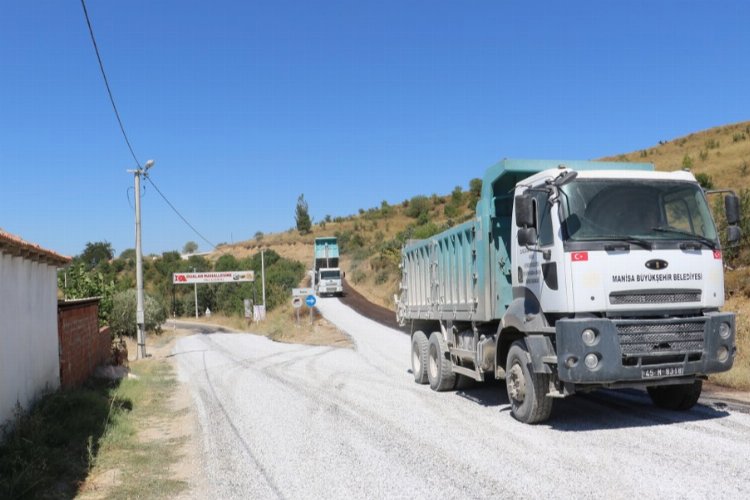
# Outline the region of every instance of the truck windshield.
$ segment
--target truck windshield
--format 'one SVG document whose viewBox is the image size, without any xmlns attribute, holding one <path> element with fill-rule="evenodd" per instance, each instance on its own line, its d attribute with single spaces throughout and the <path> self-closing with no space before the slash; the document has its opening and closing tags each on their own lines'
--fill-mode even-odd
<svg viewBox="0 0 750 500">
<path fill-rule="evenodd" d="M 718 244 L 716 230 L 703 191 L 697 183 L 660 180 L 653 181 L 614 179 L 579 179 L 561 187 L 561 198 L 563 225 L 570 241 L 579 241 L 636 238 L 651 240 L 696 240 L 712 247 Z"/>
<path fill-rule="evenodd" d="M 340 277 L 340 272 L 337 270 L 333 271 L 321 271 L 321 279 L 339 279 Z"/>
</svg>

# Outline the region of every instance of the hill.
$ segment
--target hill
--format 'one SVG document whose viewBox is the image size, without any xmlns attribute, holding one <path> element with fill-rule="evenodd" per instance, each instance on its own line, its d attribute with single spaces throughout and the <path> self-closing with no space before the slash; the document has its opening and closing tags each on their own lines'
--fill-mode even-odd
<svg viewBox="0 0 750 500">
<path fill-rule="evenodd" d="M 603 160 L 615 161 L 648 162 L 654 163 L 657 170 L 672 171 L 687 168 L 695 174 L 708 174 L 716 187 L 731 187 L 735 189 L 750 188 L 750 121 L 717 127 L 667 141 L 660 141 L 656 145 L 633 152 L 605 158 Z"/>
</svg>

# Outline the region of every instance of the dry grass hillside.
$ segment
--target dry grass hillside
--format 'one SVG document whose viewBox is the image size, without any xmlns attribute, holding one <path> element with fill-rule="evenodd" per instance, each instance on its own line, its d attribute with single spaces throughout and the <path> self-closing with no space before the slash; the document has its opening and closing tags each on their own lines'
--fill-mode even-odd
<svg viewBox="0 0 750 500">
<path fill-rule="evenodd" d="M 750 188 L 750 121 L 717 127 L 667 141 L 661 141 L 656 145 L 633 152 L 605 158 L 607 160 L 654 163 L 657 170 L 670 171 L 688 168 L 695 174 L 709 174 L 715 187 L 730 187 L 735 189 Z"/>
</svg>

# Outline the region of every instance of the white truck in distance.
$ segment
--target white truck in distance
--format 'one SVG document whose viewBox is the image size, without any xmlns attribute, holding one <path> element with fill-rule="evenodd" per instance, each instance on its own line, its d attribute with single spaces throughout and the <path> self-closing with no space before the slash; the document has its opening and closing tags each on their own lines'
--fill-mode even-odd
<svg viewBox="0 0 750 500">
<path fill-rule="evenodd" d="M 318 296 L 333 295 L 343 296 L 343 279 L 344 275 L 339 267 L 339 251 L 336 237 L 321 237 L 315 239 L 314 246 L 313 288 Z"/>
<path fill-rule="evenodd" d="M 719 312 L 724 302 L 722 248 L 704 191 L 689 172 L 654 172 L 653 165 L 581 161 L 503 160 L 486 171 L 474 219 L 425 240 L 408 242 L 403 249 L 401 293 L 397 298 L 397 318 L 412 331 L 412 368 L 416 383 L 427 383 L 438 392 L 489 378 L 504 378 L 513 417 L 525 423 L 537 423 L 548 419 L 554 399 L 600 388 L 645 387 L 656 405 L 675 410 L 687 410 L 697 402 L 706 375 L 731 369 L 735 355 L 735 314 Z M 724 198 L 728 228 L 727 240 L 731 245 L 739 240 L 739 198 L 731 193 Z"/>
</svg>

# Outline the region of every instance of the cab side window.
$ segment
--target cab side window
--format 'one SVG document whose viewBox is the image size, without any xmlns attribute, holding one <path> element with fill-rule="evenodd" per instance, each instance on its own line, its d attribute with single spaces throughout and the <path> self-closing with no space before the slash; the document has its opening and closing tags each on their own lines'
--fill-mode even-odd
<svg viewBox="0 0 750 500">
<path fill-rule="evenodd" d="M 554 241 L 552 222 L 547 193 L 540 192 L 534 194 L 535 204 L 535 211 L 537 219 L 538 236 L 539 246 L 543 247 L 552 245 Z"/>
</svg>

